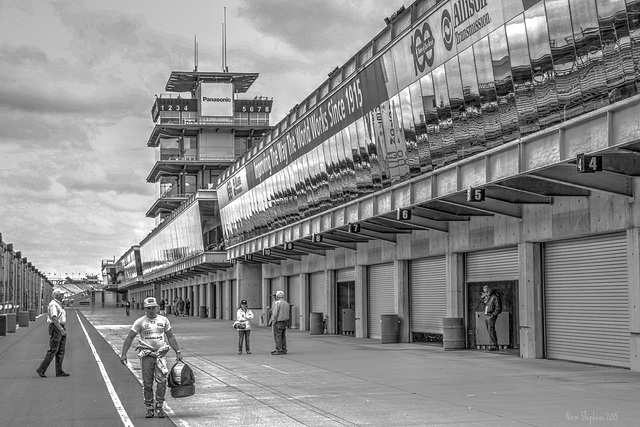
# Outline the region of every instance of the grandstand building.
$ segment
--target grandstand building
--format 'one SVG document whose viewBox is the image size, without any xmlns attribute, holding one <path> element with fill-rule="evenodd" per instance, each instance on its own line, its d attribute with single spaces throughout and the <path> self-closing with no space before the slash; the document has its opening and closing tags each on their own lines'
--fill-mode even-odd
<svg viewBox="0 0 640 427">
<path fill-rule="evenodd" d="M 197 190 L 172 211 L 168 202 L 158 201 L 147 214 L 165 219 L 140 245 L 144 284 L 135 292 L 173 298 L 186 292 L 209 318 L 231 319 L 240 299 L 247 299 L 259 318 L 269 307 L 271 291 L 282 288 L 292 306 L 292 327 L 308 331 L 326 322 L 327 333 L 410 343 L 429 342 L 449 348 L 485 349 L 488 342 L 481 291 L 488 284 L 502 296 L 503 309 L 496 324 L 501 349 L 524 358 L 548 358 L 640 369 L 640 220 L 638 200 L 640 165 L 640 0 L 502 0 L 450 1 L 420 0 L 384 19 L 386 27 L 329 78 L 236 160 L 215 170 L 214 193 L 203 188 L 195 176 Z M 186 159 L 159 161 L 149 179 L 158 182 L 162 174 L 172 176 L 181 193 L 180 178 L 197 174 Z M 148 145 L 160 148 L 174 126 L 158 124 Z M 194 86 L 197 77 L 186 72 L 182 79 Z"/>
<path fill-rule="evenodd" d="M 7 320 L 3 318 L 12 315 L 12 323 L 14 327 L 10 332 L 15 332 L 16 314 L 30 311 L 39 314 L 45 311 L 48 303 L 52 298 L 53 286 L 44 273 L 40 272 L 27 258 L 22 256 L 22 252 L 14 250 L 14 244 L 4 242 L 0 232 L 0 316 L 4 317 L 0 320 L 0 332 L 7 333 Z"/>
</svg>

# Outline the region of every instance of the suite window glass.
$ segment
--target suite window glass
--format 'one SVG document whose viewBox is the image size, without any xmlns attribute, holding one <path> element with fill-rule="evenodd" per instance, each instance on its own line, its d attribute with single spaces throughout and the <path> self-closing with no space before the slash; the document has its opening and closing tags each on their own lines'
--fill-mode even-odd
<svg viewBox="0 0 640 427">
<path fill-rule="evenodd" d="M 372 119 L 374 112 L 366 113 L 362 119 L 364 130 L 364 135 L 367 147 L 367 152 L 371 168 L 372 183 L 374 191 L 377 191 L 383 188 L 382 179 L 382 175 L 383 173 L 382 168 L 378 154 L 376 139 L 374 132 Z"/>
<path fill-rule="evenodd" d="M 420 175 L 420 164 L 418 152 L 417 138 L 415 126 L 413 118 L 412 101 L 410 91 L 410 87 L 406 87 L 399 93 L 399 105 L 401 112 L 402 129 L 401 136 L 406 148 L 406 155 L 409 174 L 412 177 Z"/>
<path fill-rule="evenodd" d="M 353 160 L 353 165 L 355 174 L 356 182 L 356 192 L 357 198 L 365 194 L 365 187 L 364 178 L 362 170 L 362 162 L 360 156 L 360 152 L 356 127 L 355 121 L 347 129 L 349 137 L 350 145 L 351 157 Z"/>
<path fill-rule="evenodd" d="M 508 49 L 506 36 L 504 27 L 500 27 L 489 35 L 492 65 L 500 118 L 502 129 L 502 136 L 503 142 L 508 142 L 519 137 L 518 115 L 515 103 L 515 96 L 511 72 L 511 64 Z"/>
<path fill-rule="evenodd" d="M 455 57 L 445 63 L 445 68 L 449 99 L 451 120 L 455 142 L 455 154 L 450 161 L 453 161 L 468 157 L 470 144 L 471 144 L 470 137 L 467 130 L 465 105 L 458 58 Z"/>
<path fill-rule="evenodd" d="M 595 0 L 569 0 L 575 45 L 578 70 L 580 77 L 583 104 L 585 112 L 592 111 L 608 104 L 609 102 L 604 65 L 602 61 L 602 52 Z"/>
<path fill-rule="evenodd" d="M 551 50 L 548 33 L 547 23 L 544 6 L 544 2 L 540 2 L 525 11 L 525 24 L 529 48 L 529 54 L 532 72 L 532 77 L 535 103 L 538 114 L 538 118 L 541 129 L 552 126 L 560 122 L 561 118 L 558 103 L 558 99 L 552 60 Z"/>
<path fill-rule="evenodd" d="M 432 151 L 434 164 L 437 168 L 457 161 L 457 152 L 453 127 L 449 96 L 447 84 L 445 67 L 444 64 L 433 70 L 432 74 L 434 87 L 437 119 L 437 130 L 439 138 L 437 146 L 435 146 L 435 152 Z"/>
<path fill-rule="evenodd" d="M 165 225 L 153 236 L 145 242 L 141 244 L 140 251 L 143 268 L 143 274 L 149 274 L 204 251 L 204 247 L 201 228 L 199 204 L 196 202 L 188 207 L 178 216 Z"/>
<path fill-rule="evenodd" d="M 495 79 L 493 73 L 493 68 L 489 44 L 489 38 L 485 37 L 478 42 L 473 46 L 479 95 L 487 148 L 491 148 L 496 146 L 502 144 L 502 128 L 499 111 L 497 94 L 495 87 Z"/>
<path fill-rule="evenodd" d="M 428 135 L 427 134 L 422 93 L 419 80 L 408 86 L 411 104 L 412 120 L 415 133 L 415 142 L 418 155 L 418 165 L 420 174 L 430 171 L 432 169 Z"/>
<path fill-rule="evenodd" d="M 462 82 L 466 119 L 466 127 L 469 139 L 468 156 L 483 151 L 486 147 L 486 145 L 479 91 L 473 50 L 472 47 L 468 48 L 459 55 L 460 71 Z"/>
<path fill-rule="evenodd" d="M 516 108 L 518 115 L 518 125 L 520 134 L 524 135 L 538 131 L 540 127 L 535 99 L 527 36 L 524 18 L 525 15 L 521 14 L 506 24 L 506 32 L 509 51 L 514 92 L 515 94 Z"/>
<path fill-rule="evenodd" d="M 598 23 L 602 45 L 603 62 L 605 67 L 607 86 L 610 101 L 613 102 L 621 100 L 636 94 L 633 59 L 631 49 L 630 35 L 624 0 L 597 0 Z"/>
<path fill-rule="evenodd" d="M 583 113 L 582 98 L 579 76 L 577 72 L 577 64 L 573 33 L 571 22 L 567 19 L 570 15 L 569 4 L 568 0 L 546 0 L 545 3 L 552 58 L 558 96 L 559 109 L 563 122 Z"/>
<path fill-rule="evenodd" d="M 374 186 L 369 151 L 370 141 L 368 141 L 364 123 L 364 118 L 359 118 L 354 124 L 356 135 L 357 133 L 359 155 L 362 172 L 362 177 L 364 185 L 364 193 L 367 194 L 374 191 Z"/>
</svg>

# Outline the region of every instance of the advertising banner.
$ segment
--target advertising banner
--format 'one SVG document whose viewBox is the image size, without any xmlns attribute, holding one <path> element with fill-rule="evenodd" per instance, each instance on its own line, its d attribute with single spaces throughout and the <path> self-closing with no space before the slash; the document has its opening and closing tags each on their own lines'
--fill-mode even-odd
<svg viewBox="0 0 640 427">
<path fill-rule="evenodd" d="M 202 83 L 200 87 L 200 94 L 199 99 L 201 116 L 206 117 L 233 117 L 234 104 L 233 99 L 233 85 L 230 83 Z"/>
</svg>

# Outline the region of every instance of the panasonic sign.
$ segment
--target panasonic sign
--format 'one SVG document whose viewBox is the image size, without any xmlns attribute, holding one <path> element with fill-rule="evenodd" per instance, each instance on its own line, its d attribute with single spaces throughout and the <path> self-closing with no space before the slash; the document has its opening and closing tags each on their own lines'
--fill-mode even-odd
<svg viewBox="0 0 640 427">
<path fill-rule="evenodd" d="M 199 99 L 201 116 L 206 117 L 233 117 L 233 85 L 229 83 L 202 83 L 200 89 L 200 94 Z"/>
</svg>

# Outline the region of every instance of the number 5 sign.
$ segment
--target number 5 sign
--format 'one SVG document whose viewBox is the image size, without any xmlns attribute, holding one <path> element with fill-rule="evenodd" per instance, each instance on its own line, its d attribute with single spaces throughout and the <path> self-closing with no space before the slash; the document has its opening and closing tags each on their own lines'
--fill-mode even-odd
<svg viewBox="0 0 640 427">
<path fill-rule="evenodd" d="M 485 189 L 479 188 L 469 187 L 467 191 L 467 202 L 481 202 L 485 200 Z"/>
</svg>

